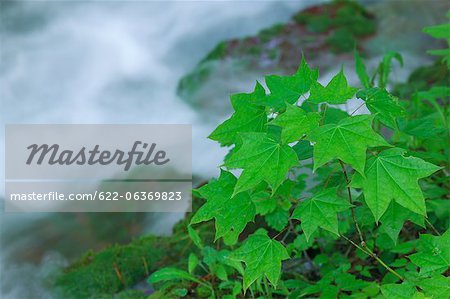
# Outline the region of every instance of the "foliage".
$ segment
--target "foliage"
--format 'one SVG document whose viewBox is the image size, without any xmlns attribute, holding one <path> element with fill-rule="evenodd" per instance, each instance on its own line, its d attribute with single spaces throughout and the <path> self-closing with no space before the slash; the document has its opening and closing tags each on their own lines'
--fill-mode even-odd
<svg viewBox="0 0 450 299">
<path fill-rule="evenodd" d="M 363 58 L 355 52 L 355 70 L 361 82 L 361 87 L 349 86 L 342 68 L 325 87 L 318 83 L 318 70 L 310 68 L 303 58 L 296 73 L 291 76 L 270 75 L 265 78 L 266 89 L 257 81 L 253 92 L 230 96 L 235 113 L 211 133 L 210 138 L 231 149 L 224 160 L 219 177 L 194 190 L 193 212 L 177 225 L 172 237 L 147 237 L 122 246 L 116 245 L 98 253 L 90 253 L 69 268 L 58 278 L 57 285 L 66 298 L 258 298 L 450 298 L 450 232 L 449 228 L 450 210 L 448 183 L 449 165 L 449 71 L 444 60 L 413 72 L 408 83 L 390 88 L 388 81 L 393 60 L 402 65 L 403 61 L 398 53 L 389 51 L 372 73 L 365 67 Z M 351 98 L 360 99 L 361 105 L 349 114 L 331 105 L 346 103 Z M 133 288 L 146 278 L 153 293 L 149 296 Z M 356 115 L 364 105 L 370 114 Z"/>
<path fill-rule="evenodd" d="M 174 227 L 173 233 L 170 237 L 162 236 L 147 236 L 134 240 L 128 244 L 121 245 L 116 244 L 98 252 L 90 251 L 59 274 L 55 282 L 55 298 L 72 298 L 81 299 L 85 298 L 124 299 L 143 299 L 148 297 L 148 293 L 152 291 L 150 286 L 134 288 L 142 284 L 151 273 L 167 265 L 186 267 L 186 261 L 180 258 L 184 253 L 193 251 L 199 247 L 203 247 L 203 242 L 211 243 L 214 239 L 210 233 L 214 228 L 207 223 L 203 228 L 208 230 L 200 235 L 192 227 L 188 226 L 191 216 L 185 218 Z M 197 198 L 192 208 L 197 211 L 203 201 Z M 180 288 L 175 288 L 175 292 Z"/>
<path fill-rule="evenodd" d="M 121 246 L 115 245 L 99 253 L 89 252 L 76 263 L 67 268 L 63 274 L 59 276 L 56 282 L 56 286 L 64 298 L 89 298 L 94 294 L 108 298 L 107 296 L 119 292 L 127 287 L 135 284 L 141 279 L 153 271 L 158 268 L 158 261 L 162 259 L 165 253 L 164 246 L 168 246 L 167 239 L 150 236 L 135 241 L 125 246 Z"/>
<path fill-rule="evenodd" d="M 336 0 L 325 3 L 320 3 L 299 12 L 286 22 L 263 29 L 255 35 L 223 41 L 217 44 L 194 68 L 190 73 L 182 77 L 177 88 L 177 93 L 185 100 L 197 109 L 216 108 L 213 101 L 210 102 L 209 92 L 203 89 L 210 83 L 214 84 L 218 78 L 227 78 L 240 76 L 249 71 L 253 74 L 255 70 L 262 74 L 268 71 L 279 73 L 289 71 L 295 66 L 291 59 L 297 59 L 300 48 L 310 57 L 320 58 L 322 52 L 350 53 L 359 42 L 376 33 L 376 17 L 356 1 L 350 0 Z M 227 70 L 231 66 L 231 75 Z M 270 84 L 270 78 L 266 84 Z M 284 98 L 281 104 L 284 105 Z"/>
<path fill-rule="evenodd" d="M 376 24 L 372 16 L 361 6 L 355 1 L 337 0 L 327 5 L 335 7 L 329 10 L 326 4 L 322 10 L 324 11 L 308 11 L 297 14 L 294 19 L 297 23 L 306 25 L 309 31 L 316 33 L 330 32 L 327 42 L 333 51 L 340 52 L 344 52 L 351 51 L 354 46 L 354 40 L 358 37 L 365 36 L 375 33 Z"/>
<path fill-rule="evenodd" d="M 445 39 L 448 45 L 450 46 L 450 23 L 445 23 L 447 24 L 443 24 L 424 28 L 424 32 L 429 35 L 435 38 L 441 39 Z M 447 65 L 450 69 L 450 48 L 445 48 L 447 49 L 431 50 L 428 52 L 432 55 L 443 56 L 443 60 L 447 62 Z M 450 19 L 450 12 L 448 12 L 447 15 Z"/>
<path fill-rule="evenodd" d="M 449 152 L 448 87 L 425 84 L 426 90 L 411 91 L 408 98 L 398 97 L 388 91 L 388 81 L 393 60 L 403 65 L 402 57 L 398 53 L 388 52 L 370 77 L 362 58 L 355 53 L 356 71 L 361 82 L 360 88 L 349 86 L 342 68 L 325 87 L 318 83 L 318 70 L 310 68 L 303 57 L 298 72 L 291 76 L 265 76 L 267 92 L 259 81 L 252 93 L 232 95 L 231 100 L 235 113 L 212 133 L 210 138 L 231 149 L 225 158 L 220 176 L 193 192 L 207 201 L 192 217 L 189 228 L 197 249 L 190 253 L 187 270 L 164 268 L 153 273 L 148 280 L 159 289 L 155 299 L 173 294 L 174 288 L 187 288 L 183 296 L 213 298 L 261 297 L 382 298 L 441 298 L 449 296 L 450 232 L 448 225 L 448 168 L 447 159 Z M 209 243 L 202 244 L 195 229 L 201 232 L 211 220 L 215 223 L 215 250 Z M 356 95 L 362 105 L 349 115 L 329 105 L 345 103 Z M 371 115 L 354 115 L 364 104 Z"/>
</svg>

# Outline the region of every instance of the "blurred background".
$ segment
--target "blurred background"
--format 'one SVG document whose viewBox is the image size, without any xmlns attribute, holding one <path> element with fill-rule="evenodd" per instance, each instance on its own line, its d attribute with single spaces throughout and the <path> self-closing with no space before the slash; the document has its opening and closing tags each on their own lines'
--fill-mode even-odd
<svg viewBox="0 0 450 299">
<path fill-rule="evenodd" d="M 421 34 L 422 27 L 444 22 L 448 1 L 431 0 L 361 1 L 363 9 L 348 4 L 343 10 L 340 5 L 326 6 L 329 1 L 296 1 L 74 1 L 0 1 L 0 89 L 2 123 L 90 123 L 168 123 L 193 124 L 193 173 L 195 185 L 217 175 L 222 158 L 227 151 L 207 138 L 208 134 L 232 112 L 227 97 L 233 92 L 251 92 L 255 81 L 270 73 L 290 74 L 295 71 L 303 52 L 310 65 L 320 69 L 322 83 L 326 83 L 343 64 L 351 83 L 357 84 L 353 70 L 353 50 L 355 46 L 367 59 L 369 68 L 373 68 L 386 51 L 400 51 L 407 67 L 396 66 L 393 71 L 394 82 L 404 82 L 414 68 L 432 63 L 433 57 L 426 55 L 425 50 L 439 47 L 439 42 Z M 138 236 L 150 233 L 159 235 L 170 234 L 174 224 L 183 217 L 183 213 L 133 214 L 88 213 L 84 214 L 2 213 L 0 217 L 1 233 L 1 298 L 51 298 L 47 286 L 53 272 L 65 266 L 88 250 L 98 250 L 114 243 L 125 243 Z M 4 146 L 0 146 L 0 164 L 4 170 Z M 355 100 L 343 109 L 352 109 L 360 104 Z M 4 197 L 4 187 L 2 183 L 0 197 Z"/>
</svg>

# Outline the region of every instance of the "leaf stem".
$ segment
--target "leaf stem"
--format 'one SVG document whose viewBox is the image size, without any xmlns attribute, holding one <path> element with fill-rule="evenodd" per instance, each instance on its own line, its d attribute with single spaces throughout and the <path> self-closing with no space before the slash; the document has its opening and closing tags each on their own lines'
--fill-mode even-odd
<svg viewBox="0 0 450 299">
<path fill-rule="evenodd" d="M 289 225 L 287 226 L 273 237 L 271 239 L 273 240 L 277 238 L 279 236 L 285 231 L 291 227 Z"/>
<path fill-rule="evenodd" d="M 362 251 L 364 253 L 370 256 L 370 253 L 350 239 L 343 235 L 339 235 L 354 246 L 358 249 Z"/>
<path fill-rule="evenodd" d="M 328 106 L 329 105 L 325 105 L 325 108 L 324 108 L 322 116 L 320 121 L 320 125 L 324 125 L 323 124 L 326 114 Z"/>
<path fill-rule="evenodd" d="M 430 227 L 434 232 L 436 234 L 439 236 L 441 236 L 441 234 L 439 232 L 429 220 L 425 217 L 424 216 L 425 221 Z"/>
<path fill-rule="evenodd" d="M 364 102 L 356 108 L 350 115 L 351 116 L 353 116 L 361 107 L 365 105 L 365 102 Z"/>
<path fill-rule="evenodd" d="M 337 169 L 336 165 L 335 165 L 330 173 L 327 178 L 323 186 L 323 190 L 324 188 L 325 190 L 328 185 L 334 173 L 337 170 L 336 167 Z"/>
<path fill-rule="evenodd" d="M 362 246 L 364 247 L 365 245 L 365 243 L 362 232 L 356 219 L 353 202 L 350 188 L 349 183 L 350 183 L 348 177 L 345 167 L 344 163 L 340 160 L 339 160 L 347 186 L 347 190 L 349 201 L 351 205 L 351 210 L 352 218 L 356 228 Z"/>
<path fill-rule="evenodd" d="M 402 281 L 404 281 L 404 278 L 389 266 L 383 261 L 367 246 L 365 241 L 361 230 L 356 219 L 351 192 L 349 185 L 349 181 L 347 173 L 345 167 L 344 163 L 340 160 L 339 160 L 347 186 L 347 189 L 349 201 L 352 206 L 351 209 L 352 217 L 355 224 L 356 229 L 360 239 L 361 245 L 360 246 L 348 238 L 342 235 L 341 236 L 363 252 L 373 258 L 387 270 L 398 278 Z"/>
<path fill-rule="evenodd" d="M 364 253 L 373 258 L 379 263 L 387 270 L 392 274 L 398 278 L 402 281 L 406 280 L 405 279 L 393 269 L 389 266 L 374 253 L 365 245 L 362 247 L 357 244 L 350 239 L 343 235 L 339 235 L 343 238 L 349 242 L 354 246 L 360 250 Z"/>
<path fill-rule="evenodd" d="M 264 286 L 266 295 L 269 297 L 266 297 L 272 299 L 272 294 L 271 289 L 268 284 L 267 278 L 264 275 L 263 282 Z"/>
</svg>

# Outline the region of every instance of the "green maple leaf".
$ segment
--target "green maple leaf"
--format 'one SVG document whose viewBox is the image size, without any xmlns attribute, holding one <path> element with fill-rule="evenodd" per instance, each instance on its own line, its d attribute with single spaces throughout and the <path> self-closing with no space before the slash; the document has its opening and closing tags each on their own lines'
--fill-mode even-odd
<svg viewBox="0 0 450 299">
<path fill-rule="evenodd" d="M 270 213 L 274 211 L 277 207 L 278 206 L 276 197 L 271 197 L 269 192 L 263 191 L 258 191 L 260 192 L 253 193 L 251 197 L 256 207 L 256 213 L 261 215 L 265 215 Z"/>
<path fill-rule="evenodd" d="M 379 80 L 378 84 L 380 88 L 385 88 L 388 82 L 389 75 L 391 71 L 392 60 L 395 59 L 401 65 L 399 66 L 403 66 L 403 59 L 400 53 L 394 51 L 390 51 L 384 55 L 382 60 L 378 67 L 377 71 L 379 76 Z"/>
<path fill-rule="evenodd" d="M 354 275 L 347 273 L 340 273 L 335 276 L 335 281 L 339 288 L 343 290 L 348 291 L 354 292 L 358 290 L 362 289 L 370 285 L 368 282 L 364 281 L 365 280 L 357 279 Z"/>
<path fill-rule="evenodd" d="M 446 39 L 448 45 L 450 45 L 450 37 L 449 33 L 450 27 L 450 23 L 445 23 L 447 24 L 442 24 L 434 26 L 426 27 L 423 30 L 423 32 L 435 38 L 440 39 Z M 447 49 L 430 50 L 426 52 L 432 55 L 444 56 L 443 60 L 447 62 L 447 66 L 450 68 L 450 48 L 445 48 Z M 447 14 L 448 17 L 450 17 L 450 14 Z"/>
<path fill-rule="evenodd" d="M 362 59 L 357 51 L 356 50 L 354 54 L 355 62 L 355 69 L 358 76 L 363 87 L 368 88 L 371 86 L 370 79 L 367 73 L 364 63 Z"/>
<path fill-rule="evenodd" d="M 399 119 L 399 130 L 409 135 L 425 139 L 434 139 L 443 138 L 441 137 L 446 131 L 446 127 L 436 125 L 437 113 L 433 114 L 430 114 L 424 117 L 418 118 L 411 120 Z M 432 152 L 428 154 L 433 154 Z"/>
<path fill-rule="evenodd" d="M 221 250 L 219 251 L 208 246 L 203 249 L 202 253 L 203 257 L 203 261 L 208 267 L 211 273 L 215 275 L 222 280 L 228 280 L 228 274 L 225 266 L 230 267 L 235 269 L 242 275 L 244 271 L 242 264 L 238 261 L 232 258 L 231 259 L 232 252 L 225 250 Z"/>
<path fill-rule="evenodd" d="M 220 176 L 217 180 L 213 180 L 198 190 L 199 194 L 208 201 L 196 212 L 191 221 L 192 224 L 207 221 L 213 218 L 215 219 L 216 233 L 215 239 L 223 237 L 226 244 L 230 245 L 236 243 L 238 236 L 244 229 L 249 221 L 253 221 L 256 214 L 256 208 L 248 193 L 244 192 L 240 193 L 235 196 L 232 196 L 235 185 L 237 180 L 234 175 L 229 172 L 222 170 Z"/>
<path fill-rule="evenodd" d="M 271 124 L 279 126 L 282 128 L 281 139 L 283 143 L 289 143 L 294 141 L 298 141 L 304 135 L 306 135 L 319 125 L 320 115 L 317 113 L 307 113 L 302 109 L 294 105 L 287 105 L 286 111 L 278 116 L 275 120 L 272 121 Z"/>
<path fill-rule="evenodd" d="M 267 232 L 261 229 L 248 237 L 244 244 L 233 253 L 233 257 L 238 260 L 243 261 L 246 265 L 244 272 L 244 276 L 243 285 L 245 290 L 256 280 L 265 276 L 269 280 L 272 285 L 276 287 L 281 273 L 281 262 L 289 258 L 286 248 L 279 242 L 268 237 Z"/>
<path fill-rule="evenodd" d="M 435 38 L 445 39 L 449 40 L 450 38 L 449 34 L 450 30 L 450 23 L 445 23 L 447 24 L 443 24 L 427 27 L 426 26 L 423 30 L 423 32 Z"/>
<path fill-rule="evenodd" d="M 445 277 L 441 275 L 437 275 L 430 278 L 425 279 L 421 279 L 418 283 L 419 287 L 424 291 L 427 296 L 431 296 L 433 298 L 450 298 L 450 277 Z"/>
<path fill-rule="evenodd" d="M 359 115 L 346 118 L 340 121 L 336 124 L 330 124 L 322 126 L 312 131 L 309 135 L 309 139 L 315 142 L 313 153 L 314 157 L 314 170 L 328 162 L 336 158 L 341 160 L 350 165 L 359 172 L 363 174 L 366 157 L 366 151 L 368 147 L 383 146 L 389 146 L 389 144 L 379 135 L 374 132 L 371 127 L 373 116 L 367 115 Z"/>
<path fill-rule="evenodd" d="M 264 88 L 257 81 L 257 83 L 253 92 L 248 94 L 244 93 L 236 94 L 231 96 L 231 102 L 235 112 L 231 117 L 221 124 L 210 134 L 209 138 L 219 142 L 222 146 L 226 146 L 237 143 L 237 134 L 241 132 L 261 132 L 266 131 L 267 116 L 265 107 L 257 105 L 256 102 L 266 96 Z"/>
<path fill-rule="evenodd" d="M 357 97 L 363 99 L 367 107 L 382 123 L 391 128 L 397 128 L 396 118 L 403 115 L 404 110 L 399 104 L 397 98 L 388 93 L 385 89 L 377 88 L 368 88 L 370 89 L 363 90 L 357 93 Z"/>
<path fill-rule="evenodd" d="M 288 223 L 289 219 L 289 211 L 284 209 L 281 207 L 277 207 L 274 211 L 265 215 L 265 220 L 269 227 L 270 227 L 278 231 L 284 230 L 282 229 L 285 228 Z"/>
<path fill-rule="evenodd" d="M 190 238 L 194 244 L 195 245 L 200 249 L 203 249 L 204 247 L 203 243 L 199 235 L 195 229 L 190 225 L 189 224 L 187 228 L 188 230 L 188 234 Z"/>
<path fill-rule="evenodd" d="M 304 160 L 309 159 L 313 157 L 313 147 L 308 140 L 301 140 L 292 147 L 295 152 L 296 152 L 299 159 L 300 160 Z"/>
<path fill-rule="evenodd" d="M 170 267 L 166 267 L 168 268 L 163 268 L 152 273 L 150 276 L 147 281 L 152 284 L 157 283 L 163 281 L 184 280 L 192 281 L 201 284 L 203 284 L 203 282 L 187 272 L 182 270 Z"/>
<path fill-rule="evenodd" d="M 311 86 L 310 95 L 308 101 L 318 104 L 324 102 L 331 104 L 343 104 L 349 99 L 353 97 L 357 90 L 357 88 L 352 87 L 348 86 L 343 70 L 341 67 L 341 71 L 335 76 L 332 79 L 327 85 L 326 87 L 322 86 L 319 82 L 314 82 Z"/>
<path fill-rule="evenodd" d="M 380 220 L 381 224 L 380 230 L 384 232 L 392 239 L 394 243 L 397 243 L 398 236 L 406 220 L 410 220 L 414 223 L 423 227 L 424 227 L 424 216 L 417 214 L 405 209 L 394 201 L 392 201 L 386 211 L 383 215 Z"/>
<path fill-rule="evenodd" d="M 242 168 L 243 171 L 238 180 L 234 190 L 234 194 L 247 190 L 257 185 L 263 181 L 267 182 L 272 187 L 272 195 L 285 179 L 287 173 L 291 167 L 298 165 L 299 161 L 295 152 L 292 148 L 287 145 L 283 145 L 278 142 L 269 135 L 265 133 L 243 133 L 239 135 L 242 139 L 242 144 L 239 149 L 225 160 L 225 166 L 231 169 L 236 168 Z"/>
<path fill-rule="evenodd" d="M 291 76 L 283 76 L 273 75 L 265 77 L 266 84 L 270 91 L 269 95 L 259 103 L 272 107 L 278 111 L 284 109 L 286 106 L 286 102 L 293 105 L 300 97 L 300 96 L 308 92 L 312 83 L 318 79 L 318 70 L 316 69 L 311 70 L 303 56 L 301 63 L 296 73 Z"/>
<path fill-rule="evenodd" d="M 381 289 L 382 293 L 385 297 L 386 298 L 407 299 L 412 299 L 415 294 L 417 293 L 417 289 L 411 283 L 405 282 L 406 283 L 398 284 L 387 284 L 382 286 Z"/>
<path fill-rule="evenodd" d="M 352 186 L 363 189 L 366 203 L 374 215 L 377 222 L 385 212 L 393 199 L 399 204 L 413 212 L 422 215 L 426 215 L 425 201 L 421 190 L 418 184 L 418 179 L 429 176 L 440 168 L 432 164 L 415 157 L 404 157 L 405 150 L 397 148 L 382 151 L 382 152 L 376 156 L 369 158 L 366 163 L 365 178 L 359 174 L 355 174 L 352 181 Z"/>
<path fill-rule="evenodd" d="M 409 256 L 410 260 L 416 265 L 420 268 L 420 274 L 422 275 L 439 274 L 447 271 L 450 266 L 450 228 L 441 236 L 436 236 L 425 234 L 420 236 L 417 251 L 417 253 Z"/>
<path fill-rule="evenodd" d="M 301 226 L 305 234 L 307 242 L 311 235 L 320 227 L 338 235 L 339 235 L 338 226 L 337 213 L 344 211 L 350 207 L 349 203 L 336 195 L 337 189 L 335 188 L 329 188 L 331 189 L 326 189 L 318 193 L 311 198 L 301 202 L 298 207 L 293 211 L 292 218 L 301 220 Z"/>
</svg>

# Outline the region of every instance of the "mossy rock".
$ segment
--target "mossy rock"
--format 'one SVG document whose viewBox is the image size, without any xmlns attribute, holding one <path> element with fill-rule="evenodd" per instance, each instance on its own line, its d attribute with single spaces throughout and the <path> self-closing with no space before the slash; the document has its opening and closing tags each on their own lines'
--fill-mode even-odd
<svg viewBox="0 0 450 299">
<path fill-rule="evenodd" d="M 299 24 L 305 25 L 309 31 L 316 33 L 323 33 L 338 29 L 345 29 L 351 38 L 352 37 L 366 36 L 374 33 L 376 29 L 376 24 L 374 20 L 374 16 L 365 10 L 366 9 L 354 1 L 334 1 L 334 2 L 321 6 L 317 6 L 296 15 L 292 18 Z"/>
<path fill-rule="evenodd" d="M 295 14 L 290 21 L 283 24 L 277 24 L 262 30 L 257 35 L 223 41 L 201 60 L 198 65 L 179 82 L 177 93 L 185 101 L 201 113 L 203 118 L 214 120 L 224 117 L 232 112 L 228 97 L 231 94 L 241 92 L 251 92 L 255 78 L 261 79 L 266 74 L 290 75 L 295 72 L 303 54 L 310 66 L 319 68 L 322 75 L 336 69 L 340 65 L 345 65 L 347 71 L 353 69 L 353 51 L 355 47 L 366 60 L 378 59 L 389 51 L 400 52 L 406 60 L 423 61 L 431 61 L 431 57 L 425 53 L 427 49 L 440 48 L 440 41 L 420 33 L 423 27 L 446 22 L 445 12 L 447 8 L 444 1 L 422 1 L 418 0 L 404 1 L 368 1 L 362 6 L 355 1 L 341 0 L 310 7 Z"/>
<path fill-rule="evenodd" d="M 56 279 L 54 286 L 57 297 L 71 299 L 95 298 L 134 299 L 147 298 L 148 294 L 144 295 L 143 290 L 132 290 L 137 284 L 143 282 L 153 272 L 167 265 L 186 267 L 188 253 L 196 250 L 195 246 L 188 236 L 187 228 L 193 213 L 187 213 L 185 218 L 180 221 L 175 225 L 171 236 L 145 236 L 124 245 L 116 244 L 98 252 L 88 251 L 78 260 L 65 269 Z M 204 242 L 214 242 L 214 222 L 207 222 L 196 228 Z M 197 211 L 204 201 L 194 196 L 193 203 L 193 211 Z M 147 287 L 147 294 L 152 288 L 144 282 L 143 285 Z"/>
<path fill-rule="evenodd" d="M 87 253 L 79 260 L 66 269 L 62 275 L 58 277 L 56 284 L 57 290 L 67 298 L 92 298 L 92 296 L 109 295 L 116 294 L 125 289 L 132 286 L 147 276 L 161 265 L 161 262 L 168 258 L 167 254 L 170 250 L 169 242 L 168 238 L 149 236 L 133 241 L 129 244 L 125 245 L 114 245 L 102 251 L 96 253 L 92 251 Z"/>
<path fill-rule="evenodd" d="M 97 295 L 93 298 L 98 299 L 146 299 L 149 297 L 144 292 L 137 290 L 126 290 L 114 295 L 109 295 L 105 294 L 97 296 Z"/>
<path fill-rule="evenodd" d="M 374 34 L 376 29 L 375 17 L 354 1 L 337 1 L 312 7 L 296 14 L 285 24 L 279 23 L 264 29 L 254 36 L 224 41 L 220 43 L 198 63 L 192 72 L 181 78 L 177 90 L 179 96 L 198 110 L 225 114 L 230 111 L 228 101 L 224 100 L 223 106 L 218 99 L 220 93 L 230 94 L 238 91 L 239 82 L 245 82 L 246 75 L 252 73 L 252 79 L 258 73 L 289 73 L 294 72 L 303 52 L 309 61 L 319 57 L 320 53 L 328 52 L 338 54 L 351 52 L 360 40 Z M 208 83 L 215 86 L 211 89 L 203 87 Z M 211 95 L 212 90 L 216 93 L 213 99 Z M 217 83 L 214 78 L 219 78 Z M 222 83 L 226 81 L 226 86 Z M 340 60 L 337 58 L 332 61 Z"/>
</svg>

